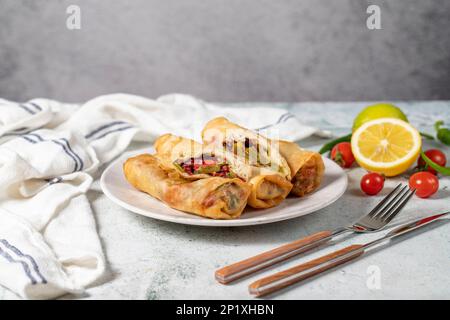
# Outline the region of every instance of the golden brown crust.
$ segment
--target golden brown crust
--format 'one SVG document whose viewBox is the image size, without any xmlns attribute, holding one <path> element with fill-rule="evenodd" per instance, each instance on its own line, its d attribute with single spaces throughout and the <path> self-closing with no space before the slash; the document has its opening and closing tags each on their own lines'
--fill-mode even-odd
<svg viewBox="0 0 450 320">
<path fill-rule="evenodd" d="M 293 186 L 291 194 L 301 197 L 314 191 L 320 186 L 324 173 L 325 168 L 322 157 L 319 153 L 302 149 L 296 143 L 280 140 L 279 143 L 280 151 L 281 155 L 285 158 L 290 168 L 293 177 L 291 180 Z"/>
<path fill-rule="evenodd" d="M 202 139 L 204 143 L 209 144 L 216 143 L 215 139 L 220 137 L 220 143 L 224 140 L 225 130 L 232 129 L 239 129 L 248 130 L 243 128 L 236 124 L 230 121 L 224 117 L 218 117 L 211 120 L 206 124 L 201 133 Z M 219 133 L 224 135 L 220 136 Z"/>
<path fill-rule="evenodd" d="M 128 159 L 124 164 L 123 168 L 126 179 L 136 188 L 151 195 L 175 209 L 214 219 L 234 219 L 240 216 L 246 205 L 248 197 L 250 193 L 250 186 L 239 179 L 229 179 L 217 177 L 213 177 L 192 181 L 187 180 L 174 174 L 173 171 L 164 166 L 158 158 L 148 154 L 144 154 Z"/>
<path fill-rule="evenodd" d="M 254 177 L 250 180 L 251 188 L 251 192 L 248 200 L 248 204 L 254 208 L 261 209 L 270 208 L 275 206 L 282 202 L 287 196 L 291 190 L 293 186 L 290 182 L 280 175 L 276 174 L 270 175 L 261 175 Z"/>
<path fill-rule="evenodd" d="M 185 138 L 171 134 L 164 134 L 157 139 L 154 144 L 154 147 L 159 157 L 163 158 L 169 161 L 173 161 L 179 158 L 189 157 L 193 156 L 202 152 L 203 145 L 191 139 Z"/>
</svg>

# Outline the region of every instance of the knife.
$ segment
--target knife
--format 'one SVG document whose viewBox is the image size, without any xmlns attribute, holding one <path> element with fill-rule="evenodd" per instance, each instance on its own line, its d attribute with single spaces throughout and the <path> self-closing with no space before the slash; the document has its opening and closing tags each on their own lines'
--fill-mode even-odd
<svg viewBox="0 0 450 320">
<path fill-rule="evenodd" d="M 249 285 L 249 292 L 257 297 L 269 294 L 289 286 L 293 284 L 318 274 L 326 270 L 331 269 L 339 265 L 361 256 L 367 249 L 380 243 L 408 233 L 434 222 L 450 213 L 450 211 L 419 219 L 415 221 L 401 225 L 380 238 L 365 244 L 355 244 L 329 254 L 310 261 L 279 272 L 256 281 Z"/>
</svg>

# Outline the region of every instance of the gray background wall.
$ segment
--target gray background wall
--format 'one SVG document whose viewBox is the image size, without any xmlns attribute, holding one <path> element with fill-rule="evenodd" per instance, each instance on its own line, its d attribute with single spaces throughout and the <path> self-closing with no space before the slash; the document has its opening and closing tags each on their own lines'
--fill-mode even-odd
<svg viewBox="0 0 450 320">
<path fill-rule="evenodd" d="M 100 94 L 115 92 L 128 92 L 152 97 L 171 92 L 190 93 L 211 101 L 268 101 L 440 99 L 450 99 L 450 1 L 396 0 L 182 0 L 72 0 L 68 1 L 20 0 L 0 0 L 0 97 L 16 100 L 23 100 L 38 96 L 73 101 L 83 101 Z M 369 4 L 379 4 L 382 10 L 382 30 L 370 31 L 366 28 L 366 9 Z M 66 7 L 74 3 L 81 7 L 82 30 L 71 31 L 66 28 Z"/>
</svg>

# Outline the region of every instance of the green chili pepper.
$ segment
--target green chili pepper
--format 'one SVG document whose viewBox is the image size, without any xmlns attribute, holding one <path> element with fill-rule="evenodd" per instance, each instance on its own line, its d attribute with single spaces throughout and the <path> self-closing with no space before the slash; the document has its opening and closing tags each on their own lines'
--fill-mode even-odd
<svg viewBox="0 0 450 320">
<path fill-rule="evenodd" d="M 443 143 L 450 146 L 450 129 L 446 128 L 441 128 L 441 126 L 445 123 L 442 121 L 437 121 L 435 124 L 435 128 L 437 132 L 437 138 Z"/>
<path fill-rule="evenodd" d="M 352 134 L 348 134 L 348 135 L 338 138 L 324 145 L 319 151 L 320 154 L 323 154 L 329 151 L 336 145 L 339 143 L 344 142 L 350 142 L 351 140 Z"/>
<path fill-rule="evenodd" d="M 424 138 L 428 140 L 434 140 L 434 137 L 430 134 L 422 132 L 420 132 L 420 135 Z"/>
<path fill-rule="evenodd" d="M 423 159 L 427 164 L 427 165 L 443 175 L 450 176 L 450 167 L 443 167 L 437 164 L 427 157 L 423 151 L 421 151 L 421 156 Z"/>
</svg>

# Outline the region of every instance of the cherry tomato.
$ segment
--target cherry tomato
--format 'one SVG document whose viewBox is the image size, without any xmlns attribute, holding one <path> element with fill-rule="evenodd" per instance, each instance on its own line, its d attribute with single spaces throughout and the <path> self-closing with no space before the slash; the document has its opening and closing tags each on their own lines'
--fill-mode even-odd
<svg viewBox="0 0 450 320">
<path fill-rule="evenodd" d="M 437 177 L 433 174 L 429 172 L 419 172 L 412 175 L 409 180 L 409 185 L 411 189 L 416 189 L 416 195 L 421 198 L 427 198 L 436 193 L 439 187 L 439 181 Z"/>
<path fill-rule="evenodd" d="M 384 185 L 384 177 L 381 175 L 377 173 L 368 173 L 362 177 L 360 184 L 362 191 L 366 193 L 368 195 L 375 195 L 377 194 L 383 189 Z"/>
<path fill-rule="evenodd" d="M 447 162 L 446 156 L 444 153 L 437 149 L 431 149 L 424 152 L 427 157 L 429 158 L 435 163 L 443 167 L 445 167 L 445 166 Z M 437 174 L 436 170 L 428 166 L 427 166 L 426 162 L 421 158 L 423 157 L 419 157 L 418 162 L 418 167 L 420 170 L 424 170 L 429 172 L 435 175 Z M 426 166 L 428 168 L 425 170 Z"/>
<path fill-rule="evenodd" d="M 347 168 L 351 167 L 355 160 L 354 156 L 351 149 L 351 144 L 348 142 L 342 142 L 334 146 L 331 152 L 331 159 L 333 160 L 343 168 Z"/>
</svg>

